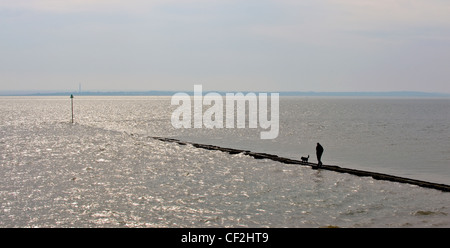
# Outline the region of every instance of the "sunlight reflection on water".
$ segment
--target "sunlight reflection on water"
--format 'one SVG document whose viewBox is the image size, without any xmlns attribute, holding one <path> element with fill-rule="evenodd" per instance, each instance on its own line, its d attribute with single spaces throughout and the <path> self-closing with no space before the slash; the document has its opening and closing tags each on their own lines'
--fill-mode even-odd
<svg viewBox="0 0 450 248">
<path fill-rule="evenodd" d="M 395 227 L 450 226 L 448 193 L 408 185 L 382 181 L 326 171 L 319 171 L 296 165 L 283 164 L 267 160 L 257 160 L 241 154 L 234 155 L 148 139 L 148 135 L 163 134 L 169 136 L 173 130 L 164 130 L 167 121 L 159 111 L 165 112 L 167 98 L 160 100 L 133 99 L 100 101 L 84 98 L 78 103 L 77 124 L 70 125 L 67 118 L 66 99 L 52 98 L 38 101 L 1 99 L 0 146 L 2 153 L 0 157 L 0 195 L 1 203 L 0 226 L 5 227 L 317 227 L 330 225 L 345 227 Z M 152 121 L 145 121 L 150 110 L 154 112 Z M 193 137 L 184 130 L 180 136 Z M 21 114 L 12 117 L 12 111 Z"/>
</svg>

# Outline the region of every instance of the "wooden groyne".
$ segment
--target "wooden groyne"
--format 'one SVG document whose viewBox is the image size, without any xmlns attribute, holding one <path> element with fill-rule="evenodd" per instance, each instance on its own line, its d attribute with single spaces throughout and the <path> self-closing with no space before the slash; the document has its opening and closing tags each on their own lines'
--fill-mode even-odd
<svg viewBox="0 0 450 248">
<path fill-rule="evenodd" d="M 176 139 L 160 137 L 148 137 L 150 138 L 158 140 L 165 142 L 169 142 L 176 143 L 181 145 L 185 145 L 189 144 L 195 147 L 210 150 L 215 150 L 229 153 L 230 154 L 238 154 L 242 153 L 246 155 L 254 157 L 256 159 L 267 159 L 287 164 L 295 164 L 312 167 L 314 169 L 319 169 L 318 165 L 315 163 L 305 162 L 298 160 L 281 157 L 272 154 L 251 152 L 252 151 L 231 148 L 227 148 L 218 146 L 181 141 Z M 322 170 L 326 170 L 333 171 L 341 173 L 346 173 L 362 177 L 371 177 L 377 180 L 383 180 L 401 183 L 405 183 L 415 185 L 422 187 L 436 189 L 445 192 L 450 192 L 450 186 L 448 185 L 435 183 L 412 179 L 379 173 L 367 171 L 352 169 L 344 168 L 334 165 L 323 165 L 319 168 Z"/>
</svg>

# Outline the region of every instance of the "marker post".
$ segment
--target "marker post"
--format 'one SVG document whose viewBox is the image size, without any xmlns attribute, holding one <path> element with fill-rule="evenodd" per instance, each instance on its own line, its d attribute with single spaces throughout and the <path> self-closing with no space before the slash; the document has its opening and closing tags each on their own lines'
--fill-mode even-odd
<svg viewBox="0 0 450 248">
<path fill-rule="evenodd" d="M 70 97 L 71 99 L 71 104 L 72 118 L 72 123 L 74 123 L 74 114 L 73 99 L 74 97 L 72 93 Z"/>
</svg>

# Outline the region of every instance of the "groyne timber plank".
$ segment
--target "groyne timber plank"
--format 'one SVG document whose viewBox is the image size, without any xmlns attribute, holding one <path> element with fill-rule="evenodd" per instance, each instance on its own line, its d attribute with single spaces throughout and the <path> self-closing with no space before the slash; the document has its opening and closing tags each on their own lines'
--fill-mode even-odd
<svg viewBox="0 0 450 248">
<path fill-rule="evenodd" d="M 189 144 L 195 147 L 210 150 L 216 150 L 229 153 L 230 154 L 237 154 L 242 153 L 246 155 L 254 157 L 256 159 L 267 159 L 287 164 L 297 164 L 305 166 L 309 166 L 315 169 L 319 169 L 332 171 L 341 173 L 345 173 L 361 177 L 371 177 L 377 180 L 382 180 L 415 185 L 422 187 L 436 189 L 445 192 L 450 192 L 450 186 L 445 184 L 441 184 L 429 182 L 396 176 L 374 172 L 352 169 L 345 168 L 334 165 L 323 165 L 319 167 L 317 164 L 286 158 L 281 157 L 272 154 L 251 152 L 252 151 L 231 148 L 227 148 L 218 146 L 181 141 L 176 139 L 170 138 L 158 137 L 154 137 L 148 136 L 150 138 L 166 142 L 176 143 L 180 145 L 185 145 Z"/>
</svg>

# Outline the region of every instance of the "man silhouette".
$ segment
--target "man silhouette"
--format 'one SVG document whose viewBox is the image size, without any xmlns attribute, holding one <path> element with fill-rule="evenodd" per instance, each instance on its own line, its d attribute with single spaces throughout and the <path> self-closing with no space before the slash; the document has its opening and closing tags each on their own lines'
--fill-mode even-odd
<svg viewBox="0 0 450 248">
<path fill-rule="evenodd" d="M 322 162 L 321 159 L 324 149 L 319 143 L 317 143 L 316 150 L 316 154 L 318 162 L 318 165 L 319 167 L 322 166 Z"/>
</svg>

